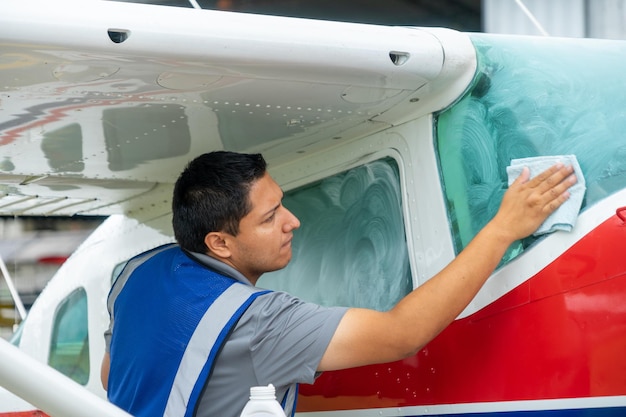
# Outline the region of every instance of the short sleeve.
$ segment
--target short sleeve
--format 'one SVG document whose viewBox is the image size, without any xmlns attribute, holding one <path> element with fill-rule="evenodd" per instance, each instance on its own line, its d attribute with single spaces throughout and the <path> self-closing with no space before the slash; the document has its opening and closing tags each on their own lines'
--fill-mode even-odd
<svg viewBox="0 0 626 417">
<path fill-rule="evenodd" d="M 243 319 L 249 322 L 250 336 L 249 343 L 250 353 L 257 378 L 261 381 L 267 380 L 277 385 L 287 385 L 293 383 L 313 383 L 320 362 L 333 335 L 347 308 L 341 307 L 324 307 L 303 301 L 284 292 L 272 292 L 259 297 L 253 304 L 253 308 Z"/>
</svg>

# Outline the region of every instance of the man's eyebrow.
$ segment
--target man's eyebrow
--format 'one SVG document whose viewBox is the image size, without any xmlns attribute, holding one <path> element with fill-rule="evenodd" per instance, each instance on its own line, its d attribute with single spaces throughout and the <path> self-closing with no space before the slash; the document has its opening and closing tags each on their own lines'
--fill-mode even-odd
<svg viewBox="0 0 626 417">
<path fill-rule="evenodd" d="M 284 193 L 282 189 L 281 188 L 280 198 L 279 202 L 274 206 L 265 212 L 263 213 L 262 217 L 265 217 L 272 213 L 276 212 L 282 204 L 282 200 L 284 196 Z"/>
<path fill-rule="evenodd" d="M 263 213 L 262 217 L 264 218 L 271 214 L 272 214 L 278 210 L 281 205 L 281 202 L 280 202 L 265 212 Z"/>
</svg>

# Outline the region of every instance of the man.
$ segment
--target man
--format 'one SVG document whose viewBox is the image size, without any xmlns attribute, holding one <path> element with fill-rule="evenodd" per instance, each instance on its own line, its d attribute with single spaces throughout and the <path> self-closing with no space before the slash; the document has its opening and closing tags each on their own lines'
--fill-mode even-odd
<svg viewBox="0 0 626 417">
<path fill-rule="evenodd" d="M 108 295 L 112 329 L 107 335 L 107 353 L 103 362 L 103 381 L 111 401 L 136 416 L 238 416 L 246 402 L 250 386 L 274 384 L 288 416 L 293 413 L 297 382 L 312 383 L 317 372 L 395 361 L 415 354 L 451 322 L 468 304 L 495 268 L 511 243 L 534 232 L 544 220 L 569 197 L 567 189 L 576 182 L 572 169 L 559 163 L 530 181 L 528 169 L 510 186 L 496 215 L 446 268 L 405 297 L 392 310 L 385 312 L 355 308 L 326 308 L 302 301 L 285 293 L 258 290 L 254 286 L 263 273 L 283 268 L 290 262 L 292 234 L 301 224 L 281 203 L 283 191 L 267 172 L 262 156 L 219 151 L 202 155 L 188 165 L 175 184 L 173 203 L 173 227 L 178 244 L 157 248 L 130 261 Z"/>
</svg>

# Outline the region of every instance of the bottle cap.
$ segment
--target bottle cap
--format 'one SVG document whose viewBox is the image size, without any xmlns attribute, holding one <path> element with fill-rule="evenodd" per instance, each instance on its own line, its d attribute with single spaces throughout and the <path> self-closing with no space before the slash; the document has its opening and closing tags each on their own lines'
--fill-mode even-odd
<svg viewBox="0 0 626 417">
<path fill-rule="evenodd" d="M 271 383 L 267 386 L 254 386 L 250 388 L 250 398 L 261 399 L 275 399 L 275 388 Z"/>
</svg>

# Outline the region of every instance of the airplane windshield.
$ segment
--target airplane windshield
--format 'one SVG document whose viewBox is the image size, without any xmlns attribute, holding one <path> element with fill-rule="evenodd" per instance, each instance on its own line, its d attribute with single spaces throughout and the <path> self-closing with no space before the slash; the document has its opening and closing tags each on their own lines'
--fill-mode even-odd
<svg viewBox="0 0 626 417">
<path fill-rule="evenodd" d="M 585 178 L 587 189 L 582 210 L 626 186 L 626 141 L 623 136 L 626 129 L 626 97 L 622 93 L 626 70 L 626 49 L 623 43 L 600 40 L 495 37 L 484 34 L 471 34 L 472 40 L 477 49 L 479 66 L 473 86 L 462 99 L 437 117 L 436 144 L 448 207 L 448 213 L 457 251 L 461 251 L 496 212 L 507 184 L 506 168 L 512 159 L 535 156 L 576 154 Z M 510 249 L 505 261 L 513 258 L 537 239 L 531 237 Z"/>
</svg>

